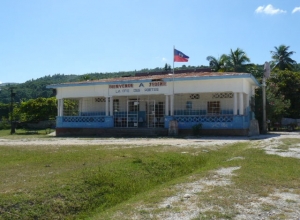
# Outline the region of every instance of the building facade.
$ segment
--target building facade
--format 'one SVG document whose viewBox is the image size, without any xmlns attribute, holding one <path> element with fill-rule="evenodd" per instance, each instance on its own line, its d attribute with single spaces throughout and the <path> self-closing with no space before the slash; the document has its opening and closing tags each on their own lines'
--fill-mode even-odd
<svg viewBox="0 0 300 220">
<path fill-rule="evenodd" d="M 233 73 L 193 72 L 191 73 L 169 74 L 136 76 L 80 82 L 51 85 L 46 86 L 55 90 L 58 103 L 58 112 L 56 126 L 57 135 L 70 134 L 86 130 L 91 134 L 100 134 L 101 129 L 116 128 L 129 129 L 133 128 L 162 129 L 169 129 L 170 123 L 176 121 L 179 133 L 186 134 L 190 133 L 194 125 L 202 125 L 202 134 L 227 135 L 250 135 L 258 132 L 256 127 L 252 104 L 255 90 L 259 85 L 255 78 L 249 73 Z"/>
</svg>

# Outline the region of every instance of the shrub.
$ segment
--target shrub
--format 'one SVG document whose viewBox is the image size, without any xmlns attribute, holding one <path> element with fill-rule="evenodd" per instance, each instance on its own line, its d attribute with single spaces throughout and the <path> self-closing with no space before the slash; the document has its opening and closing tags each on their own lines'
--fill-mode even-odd
<svg viewBox="0 0 300 220">
<path fill-rule="evenodd" d="M 193 134 L 194 135 L 199 135 L 200 133 L 201 128 L 202 130 L 202 124 L 200 123 L 198 124 L 196 124 L 192 126 Z"/>
<path fill-rule="evenodd" d="M 9 121 L 7 121 L 9 120 L 3 117 L 0 122 L 0 130 L 7 129 L 9 129 L 11 126 Z"/>
</svg>

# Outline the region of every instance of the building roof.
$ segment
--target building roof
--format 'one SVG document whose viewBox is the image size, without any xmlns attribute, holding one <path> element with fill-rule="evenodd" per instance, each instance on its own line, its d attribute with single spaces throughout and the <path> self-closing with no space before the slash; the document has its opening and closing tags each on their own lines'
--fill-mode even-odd
<svg viewBox="0 0 300 220">
<path fill-rule="evenodd" d="M 71 82 L 59 84 L 55 84 L 47 86 L 47 88 L 69 87 L 70 86 L 90 85 L 99 84 L 106 84 L 119 83 L 133 81 L 147 80 L 152 81 L 156 81 L 160 80 L 163 81 L 180 80 L 197 79 L 195 78 L 204 79 L 211 79 L 215 78 L 217 79 L 224 78 L 222 79 L 231 78 L 251 78 L 258 87 L 259 84 L 252 74 L 248 73 L 225 72 L 189 72 L 187 73 L 177 73 L 173 74 L 171 73 L 167 74 L 155 75 L 130 76 L 114 78 L 110 78 L 97 80 L 84 81 L 76 82 Z"/>
</svg>

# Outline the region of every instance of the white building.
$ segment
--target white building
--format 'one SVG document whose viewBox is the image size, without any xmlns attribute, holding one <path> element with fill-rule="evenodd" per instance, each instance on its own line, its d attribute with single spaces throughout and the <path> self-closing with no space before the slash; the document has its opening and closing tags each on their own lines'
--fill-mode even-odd
<svg viewBox="0 0 300 220">
<path fill-rule="evenodd" d="M 164 130 L 168 132 L 170 121 L 177 121 L 179 134 L 190 134 L 194 125 L 202 124 L 201 134 L 228 135 L 251 135 L 258 132 L 258 127 L 250 105 L 253 101 L 255 89 L 260 85 L 250 73 L 194 72 L 189 73 L 168 74 L 126 77 L 51 85 L 46 88 L 55 89 L 58 102 L 58 111 L 56 129 L 57 135 L 74 134 L 91 134 L 101 135 L 105 129 L 112 128 L 120 128 L 125 129 L 129 132 L 136 132 L 131 128 Z M 109 129 L 112 133 L 113 129 Z"/>
</svg>

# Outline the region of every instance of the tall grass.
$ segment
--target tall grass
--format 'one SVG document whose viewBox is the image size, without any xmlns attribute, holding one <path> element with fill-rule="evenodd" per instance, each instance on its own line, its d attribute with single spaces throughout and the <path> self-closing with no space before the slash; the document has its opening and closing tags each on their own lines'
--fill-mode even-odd
<svg viewBox="0 0 300 220">
<path fill-rule="evenodd" d="M 124 157 L 120 160 L 108 163 L 109 165 L 99 167 L 96 169 L 90 169 L 85 171 L 85 184 L 88 188 L 93 189 L 93 193 L 97 199 L 93 202 L 96 206 L 98 211 L 102 211 L 108 208 L 126 200 L 131 197 L 139 193 L 150 190 L 156 186 L 164 183 L 181 176 L 192 172 L 196 169 L 202 166 L 205 166 L 205 161 L 200 155 L 194 156 L 177 152 L 148 152 L 146 153 L 141 153 L 137 154 L 132 157 Z"/>
<path fill-rule="evenodd" d="M 4 219 L 18 218 L 23 219 L 49 219 L 82 218 L 90 214 L 96 209 L 102 211 L 130 198 L 139 193 L 144 192 L 173 179 L 190 173 L 205 165 L 206 161 L 202 155 L 194 155 L 171 150 L 160 152 L 155 148 L 144 148 L 112 150 L 97 146 L 83 146 L 79 147 L 63 147 L 59 148 L 53 147 L 28 148 L 24 147 L 0 147 L 1 162 L 0 167 L 0 177 L 1 181 L 0 188 L 1 195 L 0 200 L 0 216 Z"/>
</svg>

